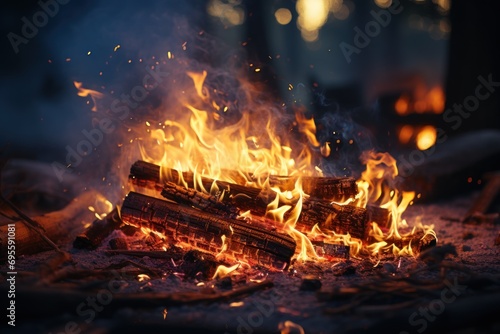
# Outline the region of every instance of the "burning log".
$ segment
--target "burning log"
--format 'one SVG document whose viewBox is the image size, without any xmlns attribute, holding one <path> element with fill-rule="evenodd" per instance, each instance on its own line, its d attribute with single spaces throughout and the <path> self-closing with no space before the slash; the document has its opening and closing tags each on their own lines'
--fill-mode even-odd
<svg viewBox="0 0 500 334">
<path fill-rule="evenodd" d="M 366 209 L 367 209 L 369 219 L 369 222 L 375 222 L 377 223 L 379 227 L 389 228 L 392 217 L 391 213 L 388 209 L 384 208 L 374 205 L 368 205 Z"/>
<path fill-rule="evenodd" d="M 179 241 L 184 242 L 195 248 L 215 254 L 223 253 L 236 259 L 278 269 L 284 268 L 289 262 L 295 251 L 296 243 L 290 236 L 271 231 L 251 223 L 230 218 L 218 216 L 208 212 L 203 212 L 199 210 L 133 192 L 126 197 L 121 210 L 121 217 L 125 223 L 136 226 L 144 226 L 173 237 Z"/>
<path fill-rule="evenodd" d="M 358 192 L 356 182 L 354 178 L 350 177 L 337 178 L 333 177 L 314 177 L 304 176 L 302 179 L 302 186 L 305 193 L 316 199 L 325 199 L 331 201 L 343 201 L 349 198 L 353 198 Z M 160 177 L 160 166 L 142 161 L 137 161 L 131 167 L 129 178 L 133 184 L 144 187 L 160 191 L 163 186 Z M 267 194 L 262 194 L 260 189 L 217 180 L 216 183 L 219 188 L 226 188 L 232 193 L 246 195 L 255 200 L 260 196 L 265 198 Z M 278 187 L 284 190 L 293 190 L 298 177 L 284 176 L 269 176 L 270 185 Z M 194 188 L 194 175 L 189 172 L 184 172 L 180 173 L 173 169 L 166 169 L 163 174 L 168 175 L 169 181 L 178 181 L 182 178 L 190 188 Z M 210 189 L 215 180 L 202 176 L 201 181 L 205 189 Z M 237 173 L 229 171 L 230 175 Z"/>
<path fill-rule="evenodd" d="M 164 185 L 161 181 L 160 173 L 160 166 L 142 161 L 136 161 L 131 167 L 129 179 L 133 184 L 142 187 L 161 191 Z M 214 183 L 221 189 L 221 188 L 227 191 L 229 195 L 235 193 L 242 194 L 252 198 L 257 198 L 262 190 L 258 188 L 248 187 L 223 181 L 215 180 L 201 176 L 201 183 L 205 189 L 210 189 Z M 167 175 L 170 181 L 177 181 L 184 180 L 187 184 L 189 188 L 194 188 L 194 175 L 190 172 L 184 172 L 180 173 L 174 169 L 165 169 L 164 174 Z"/>
<path fill-rule="evenodd" d="M 308 201 L 306 200 L 302 206 L 302 210 L 296 225 L 297 229 L 306 233 L 310 232 L 315 225 L 323 229 L 333 231 L 339 234 L 343 234 L 350 233 L 352 236 L 360 239 L 364 238 L 368 220 L 368 215 L 366 209 L 349 205 L 343 206 L 336 204 L 332 204 L 322 201 Z M 240 211 L 249 210 L 258 216 L 264 216 L 267 204 L 262 201 L 253 201 L 247 198 L 247 201 L 231 198 L 219 200 L 216 196 L 205 194 L 194 189 L 188 189 L 171 182 L 166 182 L 161 194 L 166 198 L 181 204 L 192 206 L 201 209 L 206 212 L 229 218 L 236 218 Z M 259 217 L 255 217 L 256 220 L 260 220 L 265 224 L 264 218 Z"/>
<path fill-rule="evenodd" d="M 203 211 L 226 217 L 236 219 L 239 213 L 239 209 L 232 205 L 221 201 L 215 196 L 204 193 L 191 188 L 189 189 L 178 185 L 172 182 L 165 182 L 164 186 L 161 192 L 161 195 L 166 198 L 176 202 L 180 204 L 192 206 L 203 210 Z"/>
<path fill-rule="evenodd" d="M 364 239 L 368 224 L 368 214 L 366 209 L 357 207 L 350 205 L 340 205 L 333 203 L 329 203 L 322 201 L 304 201 L 301 214 L 297 223 L 298 230 L 308 229 L 310 231 L 316 224 L 321 229 L 325 231 L 333 231 L 338 234 L 345 234 L 349 233 L 352 237 Z"/>
<path fill-rule="evenodd" d="M 92 225 L 84 232 L 76 237 L 73 243 L 73 247 L 79 249 L 88 249 L 90 250 L 95 249 L 100 246 L 102 242 L 110 233 L 119 228 L 122 223 L 116 208 L 108 214 L 105 218 L 101 220 L 99 219 L 94 221 Z"/>
<path fill-rule="evenodd" d="M 315 247 L 318 254 L 323 255 L 330 257 L 338 258 L 349 259 L 350 250 L 350 246 L 348 246 L 341 244 L 336 244 L 326 243 L 323 241 L 312 241 L 312 243 Z"/>
<path fill-rule="evenodd" d="M 354 198 L 358 191 L 356 180 L 351 177 L 318 177 L 302 176 L 302 188 L 304 192 L 313 198 L 339 202 L 344 201 L 350 198 Z M 269 182 L 272 187 L 276 186 L 283 190 L 293 190 L 298 177 L 288 176 L 277 176 L 271 175 L 269 178 Z"/>
</svg>

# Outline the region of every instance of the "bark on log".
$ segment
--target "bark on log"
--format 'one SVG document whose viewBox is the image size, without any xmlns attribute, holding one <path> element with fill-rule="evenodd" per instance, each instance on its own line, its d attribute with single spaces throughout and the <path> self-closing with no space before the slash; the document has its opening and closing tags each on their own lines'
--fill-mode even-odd
<svg viewBox="0 0 500 334">
<path fill-rule="evenodd" d="M 129 180 L 135 185 L 151 189 L 155 189 L 160 192 L 164 185 L 161 180 L 161 176 L 160 166 L 142 161 L 138 160 L 132 165 L 129 176 Z M 256 199 L 261 191 L 261 189 L 251 187 L 247 187 L 232 183 L 223 181 L 210 179 L 211 178 L 201 177 L 201 183 L 205 189 L 210 189 L 215 181 L 220 191 L 225 190 L 226 192 L 226 196 L 233 194 L 242 194 Z M 187 183 L 189 188 L 194 188 L 194 175 L 190 172 L 184 172 L 180 173 L 174 169 L 166 169 L 163 173 L 166 177 L 166 181 L 177 183 L 182 179 Z"/>
<path fill-rule="evenodd" d="M 299 231 L 309 233 L 316 224 L 321 228 L 333 231 L 338 234 L 345 234 L 349 233 L 352 237 L 363 239 L 364 238 L 368 220 L 368 215 L 366 209 L 348 205 L 343 206 L 322 201 L 314 201 L 306 200 L 303 204 L 301 213 L 297 222 L 296 227 Z M 207 212 L 229 218 L 235 218 L 243 211 L 249 210 L 256 215 L 255 219 L 260 220 L 258 216 L 264 216 L 267 203 L 257 203 L 248 199 L 245 203 L 230 198 L 226 200 L 232 203 L 221 202 L 217 197 L 202 193 L 193 189 L 188 189 L 171 182 L 167 182 L 164 187 L 161 194 L 166 198 L 181 204 L 193 206 Z M 268 222 L 262 221 L 268 226 L 273 224 Z"/>
<path fill-rule="evenodd" d="M 303 191 L 314 199 L 320 199 L 338 202 L 344 201 L 350 198 L 354 198 L 358 191 L 356 180 L 351 177 L 343 177 L 339 178 L 335 177 L 316 177 L 302 176 L 302 187 Z M 282 190 L 293 190 L 298 177 L 286 176 L 270 176 L 269 181 L 270 185 L 279 187 Z"/>
<path fill-rule="evenodd" d="M 95 218 L 94 214 L 88 210 L 88 205 L 96 200 L 96 191 L 89 191 L 80 195 L 62 210 L 49 213 L 38 217 L 32 218 L 44 228 L 46 236 L 60 245 L 74 237 L 83 230 L 83 226 L 82 222 L 90 222 Z M 29 229 L 23 222 L 18 221 L 14 223 L 15 225 L 16 256 L 33 254 L 48 250 L 53 249 L 41 236 L 34 231 Z M 6 256 L 7 252 L 8 234 L 8 225 L 0 227 L 0 246 L 2 256 Z"/>
<path fill-rule="evenodd" d="M 132 191 L 125 199 L 121 211 L 122 220 L 128 224 L 138 226 L 145 226 L 170 236 L 179 241 L 187 243 L 194 248 L 214 254 L 219 254 L 227 244 L 227 249 L 224 254 L 235 259 L 278 269 L 284 268 L 289 262 L 295 251 L 296 243 L 290 236 L 267 230 L 267 229 L 249 222 L 219 216 L 189 207 L 147 196 Z M 225 242 L 221 239 L 224 234 Z"/>
<path fill-rule="evenodd" d="M 321 199 L 340 202 L 354 197 L 358 192 L 355 178 L 349 177 L 338 178 L 332 177 L 314 177 L 304 176 L 302 179 L 302 186 L 305 193 L 316 199 Z M 161 191 L 162 185 L 160 175 L 160 166 L 142 161 L 137 161 L 131 167 L 129 178 L 133 184 L 143 187 L 154 189 Z M 229 189 L 232 194 L 242 194 L 247 195 L 253 199 L 258 199 L 258 197 L 266 198 L 268 194 L 262 194 L 260 189 L 218 180 L 215 181 L 219 188 Z M 269 176 L 270 185 L 278 187 L 284 190 L 293 190 L 298 177 L 284 176 Z M 162 173 L 167 176 L 167 181 L 171 181 L 176 183 L 180 180 L 181 174 L 177 171 L 173 169 L 167 169 Z M 182 177 L 187 183 L 190 188 L 194 188 L 193 183 L 193 174 L 189 172 L 183 172 Z M 214 181 L 213 179 L 202 177 L 202 183 L 205 189 L 210 189 Z"/>
<path fill-rule="evenodd" d="M 374 205 L 368 205 L 366 209 L 367 209 L 368 215 L 368 221 L 371 222 L 375 222 L 377 223 L 379 227 L 388 228 L 390 225 L 390 221 L 391 223 L 392 216 L 391 212 L 387 209 Z"/>
<path fill-rule="evenodd" d="M 350 205 L 340 205 L 332 203 L 328 203 L 323 201 L 304 201 L 301 214 L 297 223 L 297 229 L 302 230 L 311 230 L 316 223 L 320 229 L 333 231 L 338 234 L 345 234 L 349 233 L 352 237 L 364 239 L 367 228 L 368 218 L 367 209 L 357 207 Z"/>
<path fill-rule="evenodd" d="M 87 249 L 91 250 L 95 249 L 100 246 L 103 240 L 110 234 L 115 230 L 119 228 L 122 223 L 117 210 L 115 207 L 103 220 L 98 219 L 94 221 L 92 225 L 84 232 L 76 237 L 73 243 L 73 247 L 79 249 Z"/>
</svg>

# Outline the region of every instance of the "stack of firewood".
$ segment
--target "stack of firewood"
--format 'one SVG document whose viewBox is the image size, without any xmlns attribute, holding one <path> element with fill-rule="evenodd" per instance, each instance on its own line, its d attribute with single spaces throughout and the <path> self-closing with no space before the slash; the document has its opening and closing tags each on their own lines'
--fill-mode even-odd
<svg viewBox="0 0 500 334">
<path fill-rule="evenodd" d="M 289 263 L 296 250 L 296 242 L 287 233 L 285 226 L 266 215 L 267 205 L 277 197 L 275 192 L 258 188 L 201 177 L 197 182 L 202 184 L 205 189 L 211 189 L 214 182 L 219 190 L 215 196 L 194 189 L 195 179 L 194 174 L 187 172 L 180 173 L 172 169 L 160 171 L 160 166 L 142 161 L 138 161 L 132 165 L 129 179 L 137 189 L 149 189 L 154 191 L 155 197 L 136 192 L 129 192 L 121 208 L 121 218 L 124 223 L 138 227 L 145 227 L 163 234 L 191 247 L 213 254 L 223 253 L 231 258 L 274 268 L 283 268 Z M 334 203 L 355 197 L 358 192 L 355 179 L 351 177 L 304 177 L 302 181 L 304 192 L 309 196 L 303 200 L 302 210 L 294 228 L 306 234 L 316 225 L 323 230 L 333 231 L 338 234 L 349 234 L 355 238 L 365 240 L 368 224 L 372 220 L 377 220 L 382 225 L 388 224 L 389 216 L 386 210 L 379 208 L 366 209 L 350 205 L 339 205 Z M 323 248 L 323 254 L 339 257 L 348 257 L 349 247 L 341 245 L 329 245 L 317 239 L 313 244 Z M 268 179 L 272 187 L 278 187 L 282 190 L 292 190 L 297 178 L 282 176 L 272 176 Z M 241 218 L 241 214 L 247 211 L 251 214 Z M 161 174 L 166 175 L 162 181 Z M 181 179 L 183 186 L 179 185 Z"/>
</svg>

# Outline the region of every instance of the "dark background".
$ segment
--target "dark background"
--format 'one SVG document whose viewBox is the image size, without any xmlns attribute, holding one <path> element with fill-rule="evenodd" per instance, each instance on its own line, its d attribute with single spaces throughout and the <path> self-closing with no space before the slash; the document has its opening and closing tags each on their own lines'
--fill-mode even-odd
<svg viewBox="0 0 500 334">
<path fill-rule="evenodd" d="M 427 87 L 442 86 L 449 106 L 474 92 L 479 74 L 486 77 L 490 74 L 499 82 L 499 24 L 496 18 L 499 6 L 496 1 L 453 1 L 449 10 L 449 1 L 401 1 L 402 13 L 392 16 L 390 24 L 382 29 L 359 54 L 353 54 L 351 63 L 347 62 L 339 46 L 342 42 L 353 44 L 356 26 L 362 28 L 373 18 L 369 12 L 383 10 L 375 1 L 343 1 L 349 12 L 347 18 L 331 13 L 328 20 L 319 31 L 319 39 L 314 42 L 305 42 L 296 24 L 297 14 L 295 1 L 276 0 L 272 1 L 215 0 L 179 1 L 74 1 L 59 6 L 58 13 L 48 21 L 28 43 L 19 45 L 19 52 L 15 53 L 7 35 L 11 32 L 21 35 L 22 17 L 30 19 L 41 9 L 37 1 L 25 1 L 2 4 L 0 33 L 2 48 L 0 66 L 0 149 L 8 158 L 25 158 L 45 161 L 64 160 L 66 145 L 75 145 L 82 129 L 91 128 L 91 113 L 85 99 L 77 96 L 73 81 L 79 81 L 94 89 L 113 87 L 117 89 L 140 77 L 136 59 L 165 54 L 179 39 L 179 33 L 190 40 L 190 46 L 196 45 L 196 35 L 202 30 L 213 39 L 214 50 L 223 49 L 238 55 L 241 62 L 255 64 L 263 69 L 254 79 L 263 82 L 276 97 L 288 104 L 303 104 L 316 118 L 322 140 L 335 140 L 334 131 L 347 139 L 368 128 L 371 134 L 359 137 L 357 152 L 372 147 L 381 150 L 395 151 L 414 148 L 395 144 L 394 131 L 401 120 L 394 119 L 393 102 L 403 92 L 411 91 L 417 84 Z M 450 136 L 485 128 L 499 129 L 499 93 L 495 92 L 457 131 L 449 129 L 440 116 L 416 115 L 409 122 L 420 123 L 422 119 L 444 128 Z M 216 16 L 209 14 L 209 7 L 220 3 L 243 14 L 243 22 L 235 25 L 225 18 L 224 9 Z M 279 8 L 289 8 L 293 20 L 285 26 L 277 23 L 273 13 Z M 207 61 L 214 67 L 223 67 L 228 59 L 209 49 Z M 120 49 L 112 51 L 119 43 Z M 176 29 L 181 20 L 182 28 Z"/>
</svg>

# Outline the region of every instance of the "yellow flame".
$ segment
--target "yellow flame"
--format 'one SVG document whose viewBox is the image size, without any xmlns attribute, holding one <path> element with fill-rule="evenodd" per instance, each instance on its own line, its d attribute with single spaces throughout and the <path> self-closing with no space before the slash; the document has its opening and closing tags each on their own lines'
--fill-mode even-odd
<svg viewBox="0 0 500 334">
<path fill-rule="evenodd" d="M 150 276 L 146 274 L 139 274 L 137 277 L 139 282 L 141 282 L 145 281 L 150 280 Z"/>
<path fill-rule="evenodd" d="M 213 275 L 212 279 L 223 278 L 227 276 L 233 272 L 240 267 L 240 264 L 239 263 L 229 267 L 227 267 L 223 265 L 219 265 L 216 270 L 215 274 Z"/>
</svg>

